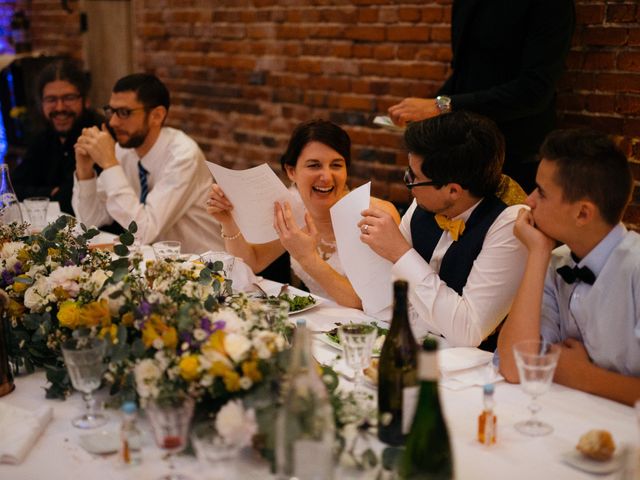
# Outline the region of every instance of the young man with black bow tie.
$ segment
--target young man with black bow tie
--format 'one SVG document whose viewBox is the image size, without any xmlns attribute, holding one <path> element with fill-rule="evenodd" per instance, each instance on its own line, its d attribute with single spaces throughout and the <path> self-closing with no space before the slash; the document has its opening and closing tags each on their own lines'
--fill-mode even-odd
<svg viewBox="0 0 640 480">
<path fill-rule="evenodd" d="M 509 382 L 517 382 L 518 375 L 512 351 L 513 345 L 518 341 L 541 338 L 560 345 L 561 351 L 554 379 L 558 383 L 631 405 L 640 395 L 640 234 L 627 231 L 620 221 L 631 196 L 633 182 L 627 159 L 608 137 L 600 133 L 588 130 L 561 130 L 550 134 L 541 148 L 541 160 L 536 177 L 537 189 L 526 199 L 531 210 L 521 210 L 516 221 L 515 234 L 529 251 L 525 273 L 508 318 L 501 331 L 498 343 L 501 372 Z M 554 251 L 556 240 L 566 245 Z"/>
<path fill-rule="evenodd" d="M 421 338 L 428 334 L 439 336 L 450 346 L 478 346 L 493 351 L 495 344 L 487 340 L 508 313 L 524 269 L 526 250 L 513 234 L 513 225 L 521 206 L 509 206 L 496 196 L 501 179 L 501 171 L 504 159 L 504 139 L 494 123 L 488 119 L 462 110 L 409 124 L 403 137 L 409 153 L 409 164 L 404 181 L 415 198 L 398 227 L 390 216 L 379 209 L 370 208 L 362 212 L 363 217 L 359 224 L 362 234 L 360 239 L 381 256 L 393 262 L 393 276 L 409 280 L 410 319 L 415 336 Z"/>
</svg>

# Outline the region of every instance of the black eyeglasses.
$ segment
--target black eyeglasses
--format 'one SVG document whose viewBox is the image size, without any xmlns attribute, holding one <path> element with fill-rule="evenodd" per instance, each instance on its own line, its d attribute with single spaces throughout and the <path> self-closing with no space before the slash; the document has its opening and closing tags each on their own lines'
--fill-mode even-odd
<svg viewBox="0 0 640 480">
<path fill-rule="evenodd" d="M 108 105 L 103 107 L 106 119 L 108 120 L 115 114 L 118 118 L 123 120 L 129 118 L 133 112 L 141 110 L 146 110 L 148 107 L 143 107 L 135 108 L 131 109 L 126 107 L 114 108 Z"/>
<path fill-rule="evenodd" d="M 60 96 L 46 96 L 42 99 L 42 103 L 49 106 L 52 106 L 56 104 L 60 101 L 65 105 L 69 105 L 74 103 L 81 99 L 81 94 L 67 94 Z"/>
<path fill-rule="evenodd" d="M 416 187 L 425 186 L 434 186 L 438 187 L 442 186 L 440 183 L 432 181 L 420 182 L 415 182 L 415 177 L 410 167 L 406 168 L 403 179 L 406 187 L 410 190 Z"/>
</svg>

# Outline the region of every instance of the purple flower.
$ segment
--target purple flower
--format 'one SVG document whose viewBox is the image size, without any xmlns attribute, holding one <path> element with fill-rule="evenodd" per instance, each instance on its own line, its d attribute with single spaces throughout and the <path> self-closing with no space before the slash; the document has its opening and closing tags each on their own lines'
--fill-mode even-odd
<svg viewBox="0 0 640 480">
<path fill-rule="evenodd" d="M 152 310 L 152 305 L 148 302 L 146 300 L 142 300 L 137 310 L 140 315 L 145 317 L 151 314 Z"/>
<path fill-rule="evenodd" d="M 14 270 L 16 275 L 19 275 L 23 273 L 23 266 L 21 262 L 20 261 L 16 261 L 16 262 L 14 265 Z"/>
<path fill-rule="evenodd" d="M 181 334 L 180 332 L 180 337 L 181 343 L 187 343 L 189 347 L 190 348 L 194 347 L 195 341 L 189 332 L 182 332 Z"/>
<path fill-rule="evenodd" d="M 204 330 L 208 333 L 211 333 L 211 329 L 212 327 L 211 322 L 208 317 L 202 317 L 200 321 L 200 328 Z"/>
<path fill-rule="evenodd" d="M 83 252 L 81 253 L 80 253 L 78 257 L 79 261 L 79 263 L 83 262 L 83 261 L 87 256 L 87 254 Z"/>
<path fill-rule="evenodd" d="M 73 260 L 69 259 L 67 259 L 64 263 L 63 265 L 66 266 L 72 266 L 76 264 Z"/>
<path fill-rule="evenodd" d="M 3 287 L 12 284 L 14 279 L 14 274 L 5 268 L 2 272 L 1 277 L 2 285 Z"/>
<path fill-rule="evenodd" d="M 214 323 L 214 327 L 212 331 L 222 330 L 226 326 L 226 322 L 223 320 L 219 320 Z"/>
</svg>

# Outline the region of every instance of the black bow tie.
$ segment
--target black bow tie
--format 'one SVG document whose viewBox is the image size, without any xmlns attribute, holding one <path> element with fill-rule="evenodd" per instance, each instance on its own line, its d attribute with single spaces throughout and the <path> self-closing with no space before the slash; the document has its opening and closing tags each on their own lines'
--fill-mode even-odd
<svg viewBox="0 0 640 480">
<path fill-rule="evenodd" d="M 577 280 L 579 280 L 590 285 L 594 284 L 596 277 L 595 275 L 587 266 L 581 267 L 576 266 L 572 267 L 566 266 L 561 267 L 556 270 L 558 274 L 562 277 L 565 282 L 569 284 L 573 284 Z"/>
</svg>

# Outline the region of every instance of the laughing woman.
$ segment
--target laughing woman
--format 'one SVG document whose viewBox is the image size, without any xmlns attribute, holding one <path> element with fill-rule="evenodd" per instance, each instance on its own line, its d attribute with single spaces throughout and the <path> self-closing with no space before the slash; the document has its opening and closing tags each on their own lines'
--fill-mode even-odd
<svg viewBox="0 0 640 480">
<path fill-rule="evenodd" d="M 339 258 L 329 209 L 347 193 L 347 171 L 351 155 L 351 143 L 348 134 L 336 124 L 322 120 L 314 120 L 299 125 L 293 132 L 286 151 L 281 159 L 281 164 L 288 177 L 295 185 L 306 210 L 305 217 L 306 226 L 301 229 L 296 225 L 290 205 L 276 203 L 274 207 L 274 227 L 279 236 L 278 240 L 264 244 L 251 244 L 244 239 L 230 213 L 233 207 L 218 185 L 212 185 L 207 211 L 222 224 L 226 251 L 241 258 L 256 272 L 261 271 L 281 255 L 285 250 L 289 252 L 293 271 L 309 288 L 312 293 L 329 298 L 344 306 L 362 308 L 361 301 L 346 277 Z M 401 218 L 394 206 L 389 202 L 371 197 L 371 205 L 389 212 L 399 224 Z"/>
</svg>

